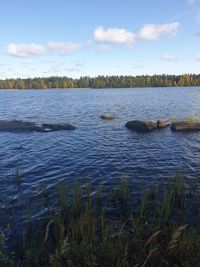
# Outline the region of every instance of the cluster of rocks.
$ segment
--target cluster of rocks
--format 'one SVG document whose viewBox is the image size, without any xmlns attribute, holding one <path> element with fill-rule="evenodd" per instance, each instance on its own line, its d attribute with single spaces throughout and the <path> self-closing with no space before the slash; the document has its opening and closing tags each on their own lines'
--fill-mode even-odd
<svg viewBox="0 0 200 267">
<path fill-rule="evenodd" d="M 147 132 L 152 131 L 158 129 L 162 129 L 168 126 L 170 126 L 171 130 L 174 131 L 200 131 L 200 122 L 193 122 L 185 120 L 176 122 L 171 122 L 168 120 L 161 119 L 159 120 L 135 120 L 127 122 L 125 125 L 128 129 L 133 130 L 139 132 Z M 100 116 L 101 119 L 106 120 L 111 120 L 116 119 L 114 118 L 116 117 L 111 114 L 104 114 Z"/>
<path fill-rule="evenodd" d="M 132 130 L 139 132 L 148 132 L 153 130 L 165 128 L 165 127 L 170 126 L 171 130 L 174 131 L 200 131 L 200 122 L 193 122 L 183 121 L 175 122 L 171 123 L 170 121 L 166 120 L 148 120 L 144 121 L 138 120 L 135 120 L 127 122 L 125 126 L 129 129 Z"/>
<path fill-rule="evenodd" d="M 133 120 L 126 123 L 125 126 L 129 129 L 138 132 L 149 132 L 158 129 L 162 129 L 168 126 L 170 126 L 171 130 L 174 131 L 200 131 L 200 122 L 183 121 L 173 122 L 172 123 L 167 120 L 161 119 L 159 120 Z M 6 120 L 0 120 L 0 131 L 15 132 L 47 132 L 51 131 L 70 130 L 74 130 L 75 126 L 72 125 L 67 123 L 62 123 L 54 124 L 44 123 L 40 125 L 35 124 L 37 123 L 17 120 L 8 121 Z M 110 114 L 104 114 L 99 117 L 104 120 L 112 120 L 116 117 Z"/>
<path fill-rule="evenodd" d="M 22 121 L 18 120 L 14 120 L 8 121 L 4 120 L 0 120 L 0 131 L 13 132 L 35 132 L 33 131 L 40 132 L 58 131 L 61 130 L 73 130 L 76 128 L 72 125 L 67 123 L 52 124 L 49 124 L 45 123 L 40 126 L 33 122 Z"/>
</svg>

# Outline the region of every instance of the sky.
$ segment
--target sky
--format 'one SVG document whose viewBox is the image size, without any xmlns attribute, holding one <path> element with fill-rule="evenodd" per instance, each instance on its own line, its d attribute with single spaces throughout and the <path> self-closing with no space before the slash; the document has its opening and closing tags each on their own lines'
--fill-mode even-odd
<svg viewBox="0 0 200 267">
<path fill-rule="evenodd" d="M 70 0 L 0 0 L 0 79 L 13 78 L 18 78 L 60 76 L 66 76 L 76 78 L 83 76 L 114 75 L 122 75 L 167 74 L 200 73 L 200 0 Z"/>
</svg>

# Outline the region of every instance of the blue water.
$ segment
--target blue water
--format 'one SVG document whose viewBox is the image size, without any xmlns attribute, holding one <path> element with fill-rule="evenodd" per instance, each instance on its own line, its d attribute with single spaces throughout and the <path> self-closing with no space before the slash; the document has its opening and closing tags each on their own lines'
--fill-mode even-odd
<svg viewBox="0 0 200 267">
<path fill-rule="evenodd" d="M 186 133 L 179 133 L 171 132 L 170 128 L 145 134 L 132 132 L 124 126 L 127 121 L 135 119 L 168 119 L 174 117 L 180 118 L 193 114 L 200 115 L 200 88 L 196 87 L 189 88 L 156 88 L 114 89 L 30 90 L 0 90 L 0 119 L 33 121 L 39 123 L 45 122 L 50 123 L 67 122 L 77 127 L 75 131 L 64 131 L 44 133 L 35 132 L 31 133 L 12 133 L 0 132 L 0 204 L 1 220 L 8 213 L 11 206 L 15 206 L 16 210 L 13 216 L 15 220 L 22 220 L 24 207 L 32 207 L 31 213 L 34 218 L 39 217 L 45 212 L 42 197 L 44 190 L 48 188 L 52 205 L 58 188 L 67 182 L 70 187 L 77 178 L 84 183 L 90 179 L 93 190 L 101 182 L 108 192 L 111 187 L 121 176 L 126 175 L 129 180 L 133 198 L 153 184 L 165 182 L 171 176 L 180 171 L 186 175 L 187 179 L 198 178 L 200 173 L 200 132 Z M 99 116 L 104 113 L 110 113 L 116 116 L 116 120 L 108 121 L 101 120 Z M 15 182 L 16 169 L 20 171 L 21 184 L 18 188 Z"/>
</svg>

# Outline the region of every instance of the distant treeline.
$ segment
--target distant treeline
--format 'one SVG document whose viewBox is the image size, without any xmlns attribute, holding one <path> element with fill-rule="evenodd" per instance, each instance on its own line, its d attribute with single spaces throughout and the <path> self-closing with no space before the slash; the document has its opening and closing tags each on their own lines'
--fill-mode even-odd
<svg viewBox="0 0 200 267">
<path fill-rule="evenodd" d="M 78 79 L 74 79 L 66 77 L 53 77 L 43 78 L 13 79 L 0 80 L 0 89 L 32 89 L 37 88 L 41 89 L 52 88 L 120 88 L 143 87 L 157 87 L 180 86 L 200 86 L 200 74 L 167 75 L 163 74 L 164 75 L 155 75 L 151 76 L 147 75 L 135 76 L 98 76 L 93 78 L 88 76 L 82 77 Z"/>
</svg>

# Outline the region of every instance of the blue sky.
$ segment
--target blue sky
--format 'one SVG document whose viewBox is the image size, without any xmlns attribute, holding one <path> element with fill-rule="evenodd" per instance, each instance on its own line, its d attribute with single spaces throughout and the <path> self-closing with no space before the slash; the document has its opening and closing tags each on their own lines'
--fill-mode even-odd
<svg viewBox="0 0 200 267">
<path fill-rule="evenodd" d="M 175 74 L 188 73 L 200 73 L 200 0 L 75 0 L 71 1 L 65 0 L 0 0 L 0 79 L 22 77 L 61 76 L 78 77 L 87 75 L 91 76 L 104 75 L 135 75 L 161 73 Z"/>
</svg>

